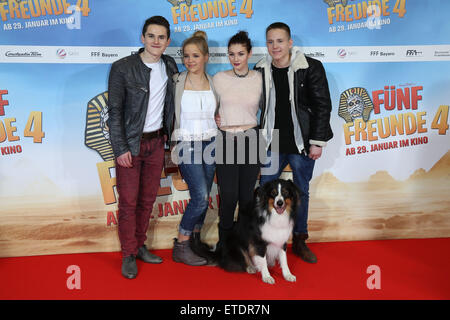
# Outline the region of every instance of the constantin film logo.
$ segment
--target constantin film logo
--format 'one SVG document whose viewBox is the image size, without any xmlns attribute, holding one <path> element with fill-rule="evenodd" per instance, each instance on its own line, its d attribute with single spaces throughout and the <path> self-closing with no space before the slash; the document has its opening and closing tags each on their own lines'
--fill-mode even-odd
<svg viewBox="0 0 450 320">
<path fill-rule="evenodd" d="M 5 54 L 6 57 L 11 58 L 41 58 L 43 54 L 37 51 L 29 51 L 25 52 L 13 51 L 7 51 Z"/>
<path fill-rule="evenodd" d="M 373 103 L 366 89 L 359 87 L 354 87 L 347 90 L 341 93 L 339 105 L 338 115 L 342 118 L 348 123 L 354 122 L 354 120 L 361 118 L 365 122 L 369 121 L 370 114 L 374 107 Z"/>
<path fill-rule="evenodd" d="M 316 58 L 325 58 L 325 53 L 321 51 L 317 51 L 313 52 L 307 52 L 306 51 L 305 56 Z"/>
</svg>

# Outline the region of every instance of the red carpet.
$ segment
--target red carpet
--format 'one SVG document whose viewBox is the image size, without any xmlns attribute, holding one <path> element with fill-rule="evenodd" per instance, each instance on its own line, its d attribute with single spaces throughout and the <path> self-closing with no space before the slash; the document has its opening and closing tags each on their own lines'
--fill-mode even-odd
<svg viewBox="0 0 450 320">
<path fill-rule="evenodd" d="M 269 285 L 262 282 L 259 275 L 228 273 L 216 267 L 192 267 L 176 263 L 171 260 L 171 250 L 159 250 L 154 252 L 163 257 L 164 261 L 161 265 L 151 265 L 138 261 L 139 274 L 135 280 L 124 279 L 121 275 L 121 258 L 119 253 L 98 253 L 9 258 L 0 258 L 0 299 L 58 299 L 70 300 L 85 299 L 103 300 L 114 299 L 200 300 L 257 300 L 338 299 L 342 300 L 355 299 L 450 299 L 450 238 L 438 239 L 396 240 L 344 242 L 336 243 L 311 243 L 310 248 L 318 255 L 318 264 L 308 264 L 293 256 L 289 248 L 288 260 L 292 274 L 297 275 L 297 283 L 286 282 L 282 277 L 281 270 L 277 267 L 270 271 L 277 284 Z M 69 290 L 65 284 L 70 275 L 66 271 L 69 265 L 78 265 L 81 271 L 81 290 Z M 366 273 L 370 265 L 380 266 L 380 276 L 381 289 L 368 290 L 366 283 L 371 274 Z"/>
</svg>

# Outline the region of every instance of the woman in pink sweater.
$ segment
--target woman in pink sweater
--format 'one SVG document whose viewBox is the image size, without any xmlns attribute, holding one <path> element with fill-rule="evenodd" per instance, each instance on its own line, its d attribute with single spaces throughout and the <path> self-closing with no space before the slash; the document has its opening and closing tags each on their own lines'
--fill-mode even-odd
<svg viewBox="0 0 450 320">
<path fill-rule="evenodd" d="M 249 69 L 248 61 L 252 54 L 252 45 L 247 33 L 241 30 L 228 41 L 228 57 L 233 69 L 217 73 L 213 78 L 214 87 L 219 98 L 219 107 L 217 121 L 220 129 L 220 133 L 216 142 L 216 172 L 220 196 L 219 217 L 219 247 L 233 226 L 236 205 L 239 205 L 239 212 L 244 212 L 252 203 L 254 190 L 260 167 L 260 163 L 258 159 L 258 150 L 259 140 L 257 114 L 262 93 L 262 77 L 260 73 Z"/>
</svg>

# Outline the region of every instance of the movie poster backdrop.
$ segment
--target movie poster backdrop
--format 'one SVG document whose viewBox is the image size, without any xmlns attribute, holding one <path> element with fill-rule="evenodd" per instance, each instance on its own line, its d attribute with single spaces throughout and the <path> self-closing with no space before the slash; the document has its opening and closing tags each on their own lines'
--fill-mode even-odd
<svg viewBox="0 0 450 320">
<path fill-rule="evenodd" d="M 331 123 L 334 134 L 316 164 L 310 192 L 309 233 L 311 242 L 383 239 L 448 237 L 450 233 L 450 201 L 448 196 L 450 165 L 448 118 L 450 99 L 450 28 L 446 14 L 450 9 L 449 1 L 375 0 L 371 1 L 353 0 L 161 0 L 155 1 L 133 0 L 0 0 L 0 257 L 65 253 L 112 251 L 121 250 L 117 233 L 117 193 L 115 185 L 115 165 L 109 138 L 107 80 L 111 63 L 135 52 L 141 47 L 140 34 L 145 19 L 153 15 L 162 15 L 170 21 L 172 42 L 166 53 L 174 57 L 182 71 L 180 48 L 182 41 L 199 29 L 207 33 L 211 53 L 207 70 L 211 75 L 230 68 L 226 48 L 228 39 L 239 30 L 247 30 L 254 44 L 251 66 L 266 56 L 265 29 L 271 22 L 282 21 L 290 25 L 294 42 L 307 56 L 323 61 L 333 103 Z M 147 243 L 150 248 L 170 248 L 189 198 L 189 190 L 166 151 L 165 167 L 161 174 L 160 187 L 151 218 Z M 218 205 L 220 201 L 215 181 L 212 191 L 203 235 L 210 244 L 217 240 Z M 291 178 L 291 171 L 287 167 L 282 177 Z"/>
</svg>

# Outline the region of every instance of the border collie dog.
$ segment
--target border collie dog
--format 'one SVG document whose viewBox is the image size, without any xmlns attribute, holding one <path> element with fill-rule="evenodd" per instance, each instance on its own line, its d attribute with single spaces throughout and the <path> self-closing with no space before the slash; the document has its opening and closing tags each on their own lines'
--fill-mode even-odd
<svg viewBox="0 0 450 320">
<path fill-rule="evenodd" d="M 249 273 L 261 272 L 262 279 L 265 283 L 274 284 L 275 280 L 270 274 L 268 268 L 275 265 L 277 259 L 281 267 L 284 279 L 292 282 L 296 281 L 296 277 L 290 272 L 287 261 L 286 248 L 287 242 L 293 230 L 300 192 L 294 183 L 290 180 L 278 179 L 267 183 L 255 191 L 253 207 L 246 212 L 241 210 L 238 220 L 231 231 L 209 258 L 216 261 L 219 266 L 228 271 L 245 271 Z"/>
</svg>

